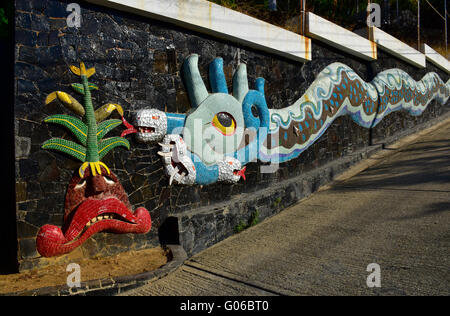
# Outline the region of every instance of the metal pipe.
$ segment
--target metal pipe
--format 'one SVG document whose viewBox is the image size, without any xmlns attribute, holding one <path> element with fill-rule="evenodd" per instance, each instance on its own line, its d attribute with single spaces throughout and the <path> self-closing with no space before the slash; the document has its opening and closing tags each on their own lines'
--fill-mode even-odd
<svg viewBox="0 0 450 316">
<path fill-rule="evenodd" d="M 302 35 L 305 35 L 305 4 L 306 0 L 300 0 L 300 8 L 299 6 L 300 12 L 299 18 L 300 20 L 299 26 L 300 30 L 300 34 Z"/>
<path fill-rule="evenodd" d="M 304 35 L 303 33 L 302 26 L 302 1 L 304 0 L 299 0 L 299 18 L 297 30 L 298 30 L 299 34 Z"/>
<path fill-rule="evenodd" d="M 303 15 L 302 22 L 302 33 L 304 36 L 305 32 L 305 16 L 306 12 L 305 14 L 306 4 L 306 0 L 302 0 L 302 17 Z"/>
<path fill-rule="evenodd" d="M 418 43 L 418 51 L 421 51 L 420 42 L 420 0 L 418 0 L 418 16 L 417 27 Z"/>
<path fill-rule="evenodd" d="M 385 0 L 384 3 L 384 8 L 385 24 L 390 24 L 390 4 L 389 0 Z"/>
<path fill-rule="evenodd" d="M 444 4 L 445 6 L 445 15 L 444 13 L 445 19 L 445 37 L 446 53 L 446 58 L 448 58 L 448 47 L 447 30 L 447 5 L 446 7 L 447 0 L 445 0 Z"/>
<path fill-rule="evenodd" d="M 367 23 L 367 36 L 370 41 L 372 41 L 373 40 L 371 34 L 372 34 L 371 30 L 371 26 L 370 28 L 369 23 Z M 371 2 L 372 1 L 368 0 L 368 4 L 366 9 L 367 17 L 366 21 L 368 20 L 370 13 L 369 9 L 368 9 L 370 6 Z"/>
</svg>

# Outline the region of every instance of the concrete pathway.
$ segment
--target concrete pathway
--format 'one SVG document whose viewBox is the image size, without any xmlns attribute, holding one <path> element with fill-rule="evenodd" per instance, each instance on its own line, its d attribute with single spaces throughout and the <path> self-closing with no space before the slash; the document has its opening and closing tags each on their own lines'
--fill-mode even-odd
<svg viewBox="0 0 450 316">
<path fill-rule="evenodd" d="M 231 237 L 194 256 L 176 271 L 157 281 L 122 295 L 360 295 L 450 295 L 450 120 L 424 135 L 410 137 L 410 143 L 390 146 L 377 155 L 357 166 L 350 173 L 365 170 L 353 176 L 343 175 L 338 181 L 256 226 Z M 369 288 L 366 282 L 368 275 L 367 266 L 372 263 L 379 264 L 381 277 L 381 288 Z"/>
</svg>

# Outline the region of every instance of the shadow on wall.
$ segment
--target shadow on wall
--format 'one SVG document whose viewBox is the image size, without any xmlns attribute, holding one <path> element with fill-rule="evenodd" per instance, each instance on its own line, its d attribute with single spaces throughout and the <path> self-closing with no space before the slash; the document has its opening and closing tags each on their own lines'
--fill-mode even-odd
<svg viewBox="0 0 450 316">
<path fill-rule="evenodd" d="M 163 245 L 175 244 L 176 245 L 180 244 L 179 235 L 178 217 L 168 217 L 162 224 L 159 228 L 158 233 L 160 244 Z"/>
<path fill-rule="evenodd" d="M 2 229 L 0 229 L 0 242 L 2 253 L 0 264 L 0 274 L 14 273 L 18 272 L 17 250 L 17 235 L 15 205 L 15 179 L 14 134 L 14 110 L 13 106 L 4 106 L 2 110 L 2 117 L 1 121 L 3 140 L 4 140 L 2 149 L 4 150 L 2 167 L 3 171 L 3 179 L 6 179 L 2 191 L 2 205 L 5 209 L 2 213 Z M 14 53 L 13 36 L 4 38 L 0 38 L 0 56 L 1 60 L 9 60 L 12 62 L 6 62 L 6 74 L 1 78 L 13 78 L 14 70 Z M 14 104 L 14 81 L 11 80 L 2 84 L 2 86 L 8 86 L 5 91 L 10 91 L 6 98 L 7 104 Z"/>
</svg>

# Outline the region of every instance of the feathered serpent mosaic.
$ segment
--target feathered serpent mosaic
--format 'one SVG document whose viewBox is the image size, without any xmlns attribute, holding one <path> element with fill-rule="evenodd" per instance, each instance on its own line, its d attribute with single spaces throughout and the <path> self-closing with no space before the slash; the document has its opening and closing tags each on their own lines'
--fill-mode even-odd
<svg viewBox="0 0 450 316">
<path fill-rule="evenodd" d="M 420 115 L 434 98 L 444 105 L 448 99 L 450 91 L 450 80 L 445 84 L 435 72 L 430 72 L 417 82 L 405 72 L 399 69 L 392 69 L 381 72 L 369 83 L 364 81 L 349 67 L 341 63 L 332 63 L 321 71 L 302 97 L 292 105 L 282 109 L 268 109 L 264 91 L 264 78 L 257 78 L 255 90 L 249 89 L 245 64 L 239 65 L 233 77 L 233 92 L 229 94 L 223 69 L 223 59 L 217 58 L 210 64 L 209 76 L 212 93 L 208 92 L 198 69 L 198 55 L 189 55 L 182 68 L 191 105 L 193 110 L 187 114 L 176 114 L 163 112 L 155 109 L 143 109 L 137 112 L 134 121 L 138 140 L 144 142 L 160 142 L 161 149 L 159 153 L 162 157 L 166 172 L 170 178 L 170 183 L 191 184 L 209 184 L 219 181 L 236 182 L 245 177 L 245 164 L 258 160 L 265 162 L 280 163 L 296 158 L 319 138 L 338 116 L 349 115 L 355 123 L 366 128 L 374 127 L 387 115 L 395 111 L 403 110 L 414 116 Z"/>
</svg>

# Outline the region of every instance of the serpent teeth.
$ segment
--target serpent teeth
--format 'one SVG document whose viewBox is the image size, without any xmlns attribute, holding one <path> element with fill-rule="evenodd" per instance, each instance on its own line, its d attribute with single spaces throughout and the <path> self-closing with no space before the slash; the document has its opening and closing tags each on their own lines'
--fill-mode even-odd
<svg viewBox="0 0 450 316">
<path fill-rule="evenodd" d="M 175 177 L 175 175 L 177 175 L 179 170 L 178 167 L 175 167 L 170 177 L 169 184 L 170 185 L 172 185 L 173 180 Z"/>
<path fill-rule="evenodd" d="M 163 157 L 171 157 L 172 155 L 172 153 L 168 152 L 163 152 L 159 151 L 157 154 Z"/>
<path fill-rule="evenodd" d="M 164 153 L 170 153 L 174 146 L 175 145 L 169 144 L 163 144 L 159 143 L 160 147 L 161 146 L 163 154 Z"/>
</svg>

